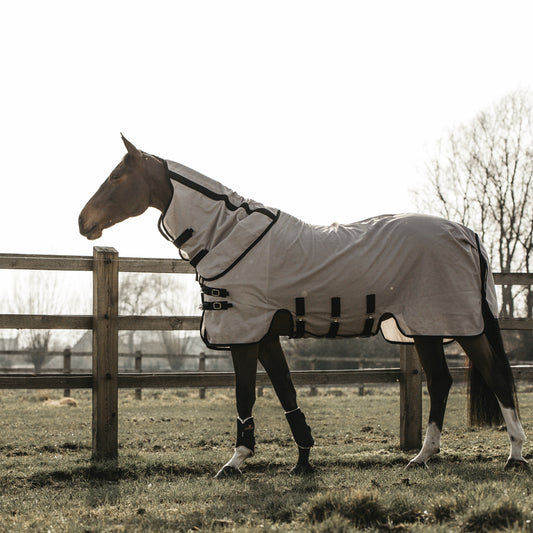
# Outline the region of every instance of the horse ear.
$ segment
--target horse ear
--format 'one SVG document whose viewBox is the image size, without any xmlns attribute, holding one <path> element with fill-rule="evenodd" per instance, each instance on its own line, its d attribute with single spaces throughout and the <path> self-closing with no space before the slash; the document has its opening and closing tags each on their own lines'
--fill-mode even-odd
<svg viewBox="0 0 533 533">
<path fill-rule="evenodd" d="M 129 141 L 124 137 L 121 132 L 121 137 L 129 154 L 133 157 L 139 157 L 141 156 L 141 152 Z"/>
</svg>

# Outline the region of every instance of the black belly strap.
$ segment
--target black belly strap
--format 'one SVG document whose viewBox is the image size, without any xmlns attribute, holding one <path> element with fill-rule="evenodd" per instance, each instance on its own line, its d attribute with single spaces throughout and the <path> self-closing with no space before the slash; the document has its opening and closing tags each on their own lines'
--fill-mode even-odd
<svg viewBox="0 0 533 533">
<path fill-rule="evenodd" d="M 361 335 L 364 337 L 368 337 L 372 335 L 372 332 L 375 318 L 376 298 L 375 294 L 371 294 L 366 296 L 366 301 L 367 311 L 366 309 L 367 318 L 366 318 L 363 331 Z"/>
<path fill-rule="evenodd" d="M 296 317 L 295 332 L 292 338 L 302 338 L 305 333 L 305 318 L 304 320 L 305 312 L 305 300 L 303 297 L 295 298 L 295 307 Z"/>
<path fill-rule="evenodd" d="M 331 321 L 329 330 L 327 336 L 329 338 L 334 338 L 337 336 L 339 328 L 339 320 L 341 313 L 341 301 L 340 297 L 331 297 Z"/>
</svg>

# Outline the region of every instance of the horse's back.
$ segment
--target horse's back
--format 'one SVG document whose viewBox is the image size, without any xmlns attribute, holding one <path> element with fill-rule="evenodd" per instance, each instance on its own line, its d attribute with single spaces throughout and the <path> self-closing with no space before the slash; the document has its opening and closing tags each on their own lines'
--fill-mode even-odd
<svg viewBox="0 0 533 533">
<path fill-rule="evenodd" d="M 483 321 L 480 313 L 482 293 L 480 257 L 475 233 L 461 225 L 436 217 L 420 215 L 387 215 L 345 225 L 313 226 L 281 212 L 279 219 L 256 247 L 223 278 L 235 305 L 231 309 L 213 317 L 221 334 L 229 331 L 230 315 L 238 315 L 235 321 L 236 329 L 248 340 L 259 338 L 266 333 L 267 325 L 277 311 L 283 309 L 290 311 L 295 321 L 301 313 L 297 308 L 298 299 L 305 309 L 305 335 L 327 336 L 332 320 L 332 299 L 340 299 L 339 335 L 351 336 L 363 334 L 369 313 L 374 316 L 371 333 L 376 333 L 382 319 L 392 316 L 395 320 L 393 328 L 387 327 L 389 340 L 407 340 L 403 335 L 441 335 L 446 337 L 479 334 L 483 329 Z M 246 329 L 255 323 L 262 324 L 260 333 L 254 334 Z M 371 311 L 368 306 L 369 296 L 376 302 Z"/>
</svg>

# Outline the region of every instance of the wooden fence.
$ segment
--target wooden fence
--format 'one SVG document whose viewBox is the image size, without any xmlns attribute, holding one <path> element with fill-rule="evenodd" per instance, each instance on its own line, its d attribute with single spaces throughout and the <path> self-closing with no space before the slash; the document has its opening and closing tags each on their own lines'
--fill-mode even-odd
<svg viewBox="0 0 533 533">
<path fill-rule="evenodd" d="M 93 314 L 88 316 L 13 314 L 0 314 L 0 329 L 80 329 L 93 331 L 93 365 L 92 374 L 0 375 L 0 389 L 64 389 L 91 388 L 93 396 L 93 428 L 92 451 L 94 459 L 116 458 L 118 454 L 118 388 L 227 387 L 235 385 L 233 372 L 133 373 L 118 373 L 118 330 L 198 330 L 201 318 L 186 316 L 118 316 L 118 272 L 170 273 L 195 273 L 189 264 L 181 260 L 159 259 L 119 258 L 117 251 L 112 248 L 94 247 L 92 257 L 36 255 L 0 254 L 0 269 L 52 270 L 67 271 L 93 271 Z M 423 375 L 413 348 L 409 346 L 400 346 L 400 368 L 314 371 L 293 371 L 294 385 L 323 386 L 369 383 L 383 383 L 400 382 L 400 445 L 406 449 L 417 448 L 421 445 L 422 427 L 422 387 Z M 508 285 L 533 285 L 533 274 L 495 274 L 496 283 Z M 533 319 L 509 319 L 501 321 L 502 329 L 533 329 Z M 516 379 L 533 379 L 533 367 L 513 367 Z M 268 377 L 263 373 L 258 374 L 257 386 L 269 386 Z M 451 370 L 454 379 L 461 379 L 465 369 L 457 368 Z"/>
</svg>

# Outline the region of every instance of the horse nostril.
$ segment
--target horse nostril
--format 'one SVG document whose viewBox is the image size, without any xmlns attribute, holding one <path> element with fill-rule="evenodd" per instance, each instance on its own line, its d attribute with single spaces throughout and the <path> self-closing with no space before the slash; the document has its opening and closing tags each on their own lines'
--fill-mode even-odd
<svg viewBox="0 0 533 533">
<path fill-rule="evenodd" d="M 97 227 L 97 223 L 92 224 L 89 228 L 84 215 L 82 214 L 81 214 L 78 219 L 79 226 L 79 230 L 82 235 L 88 235 L 92 233 L 96 228 Z"/>
<path fill-rule="evenodd" d="M 85 227 L 85 217 L 82 215 L 80 215 L 78 219 L 79 229 L 82 234 Z"/>
</svg>

